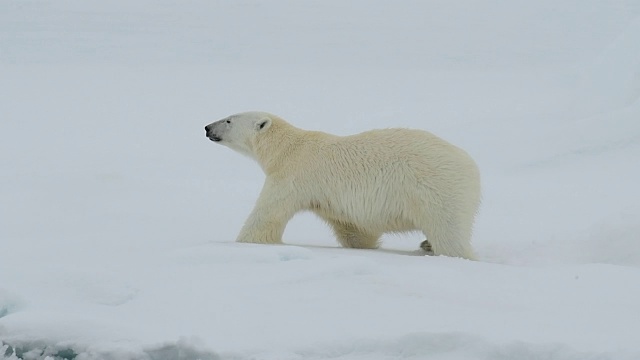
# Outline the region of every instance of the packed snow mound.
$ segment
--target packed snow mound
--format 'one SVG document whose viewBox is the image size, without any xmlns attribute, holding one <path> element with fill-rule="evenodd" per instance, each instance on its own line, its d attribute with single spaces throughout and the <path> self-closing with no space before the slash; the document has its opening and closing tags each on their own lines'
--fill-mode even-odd
<svg viewBox="0 0 640 360">
<path fill-rule="evenodd" d="M 327 247 L 269 246 L 228 243 L 211 243 L 148 254 L 143 263 L 139 254 L 121 254 L 82 263 L 83 275 L 70 276 L 69 272 L 59 270 L 42 280 L 43 273 L 25 274 L 21 283 L 10 281 L 6 284 L 31 301 L 28 306 L 3 318 L 0 339 L 18 354 L 76 354 L 98 359 L 113 355 L 155 359 L 166 340 L 195 337 L 193 341 L 173 343 L 162 351 L 197 351 L 214 356 L 213 351 L 223 357 L 260 359 L 301 357 L 321 358 L 331 352 L 337 358 L 355 356 L 389 359 L 409 344 L 407 356 L 443 356 L 447 354 L 488 357 L 495 353 L 518 351 L 522 354 L 554 355 L 550 359 L 563 359 L 581 355 L 624 355 L 635 351 L 639 324 L 631 316 L 640 300 L 640 292 L 627 284 L 640 282 L 640 274 L 636 268 L 601 264 L 546 267 L 527 267 L 467 261 L 453 258 L 416 256 L 411 252 L 376 250 L 353 250 Z M 104 301 L 120 296 L 123 288 L 135 288 L 126 301 Z M 108 269 L 112 262 L 127 272 L 107 271 L 98 277 L 99 269 Z M 36 289 L 26 284 L 51 284 Z M 451 343 L 450 347 L 438 345 L 443 339 Z M 93 278 L 97 281 L 90 286 L 86 281 Z"/>
</svg>

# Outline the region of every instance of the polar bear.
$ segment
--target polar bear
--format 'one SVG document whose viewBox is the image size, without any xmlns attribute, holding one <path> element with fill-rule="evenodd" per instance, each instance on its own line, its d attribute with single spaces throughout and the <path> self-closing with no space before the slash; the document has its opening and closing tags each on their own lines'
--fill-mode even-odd
<svg viewBox="0 0 640 360">
<path fill-rule="evenodd" d="M 420 246 L 429 254 L 442 255 L 471 259 L 475 258 L 471 242 L 472 229 L 481 198 L 480 175 L 476 163 L 465 151 L 426 131 L 398 128 L 373 130 L 350 136 L 339 136 L 317 131 L 308 131 L 295 127 L 279 117 L 265 112 L 245 112 L 229 116 L 205 126 L 206 136 L 211 140 L 252 158 L 260 165 L 266 176 L 263 187 L 253 210 L 239 233 L 237 241 L 249 243 L 280 244 L 286 224 L 298 211 L 312 211 L 331 226 L 339 243 L 345 248 L 376 249 L 381 234 L 420 231 L 427 237 Z"/>
</svg>

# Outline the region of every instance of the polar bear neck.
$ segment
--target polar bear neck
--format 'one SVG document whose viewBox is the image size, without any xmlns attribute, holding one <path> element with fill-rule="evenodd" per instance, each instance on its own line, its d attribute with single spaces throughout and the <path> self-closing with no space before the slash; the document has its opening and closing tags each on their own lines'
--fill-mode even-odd
<svg viewBox="0 0 640 360">
<path fill-rule="evenodd" d="M 272 174 L 282 167 L 304 142 L 304 135 L 306 131 L 298 128 L 277 117 L 272 117 L 272 124 L 268 130 L 254 139 L 253 147 L 255 158 L 260 165 L 266 175 Z"/>
</svg>

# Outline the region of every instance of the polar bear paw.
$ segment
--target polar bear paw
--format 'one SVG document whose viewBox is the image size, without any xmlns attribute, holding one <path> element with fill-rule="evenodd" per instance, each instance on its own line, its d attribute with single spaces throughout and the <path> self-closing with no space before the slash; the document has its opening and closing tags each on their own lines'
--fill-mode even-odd
<svg viewBox="0 0 640 360">
<path fill-rule="evenodd" d="M 433 249 L 432 246 L 428 240 L 424 240 L 420 245 L 420 249 L 421 247 L 427 254 L 428 255 L 434 255 Z"/>
</svg>

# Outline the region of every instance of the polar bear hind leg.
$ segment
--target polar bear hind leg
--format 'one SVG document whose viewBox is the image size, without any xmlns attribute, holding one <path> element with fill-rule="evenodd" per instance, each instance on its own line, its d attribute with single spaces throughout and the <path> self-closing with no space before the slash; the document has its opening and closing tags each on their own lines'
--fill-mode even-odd
<svg viewBox="0 0 640 360">
<path fill-rule="evenodd" d="M 443 221 L 437 222 L 428 220 L 420 227 L 427 239 L 421 243 L 421 248 L 426 251 L 430 255 L 442 255 L 454 257 L 459 257 L 472 260 L 476 259 L 470 240 L 471 236 L 471 232 L 472 220 L 466 220 L 463 218 L 457 218 L 450 221 Z"/>
<path fill-rule="evenodd" d="M 431 244 L 428 240 L 423 240 L 425 241 L 421 242 L 420 247 L 422 249 L 428 254 L 426 255 L 434 255 L 433 248 Z"/>
</svg>

